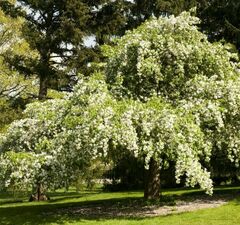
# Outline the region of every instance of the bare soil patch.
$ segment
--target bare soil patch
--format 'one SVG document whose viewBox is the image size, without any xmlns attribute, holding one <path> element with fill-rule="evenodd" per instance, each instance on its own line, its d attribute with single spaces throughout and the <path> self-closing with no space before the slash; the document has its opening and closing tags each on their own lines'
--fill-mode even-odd
<svg viewBox="0 0 240 225">
<path fill-rule="evenodd" d="M 163 215 L 167 215 L 177 213 L 194 211 L 199 209 L 212 208 L 218 207 L 223 205 L 227 203 L 228 202 L 227 199 L 209 200 L 205 200 L 199 199 L 201 200 L 196 200 L 189 202 L 181 201 L 177 201 L 176 206 L 166 206 L 160 207 L 151 211 L 153 212 L 149 214 L 152 216 Z"/>
<path fill-rule="evenodd" d="M 193 211 L 201 209 L 218 207 L 224 205 L 234 197 L 230 195 L 225 195 L 223 196 L 213 196 L 215 197 L 203 196 L 197 197 L 193 200 L 193 196 L 189 197 L 182 197 L 176 200 L 174 205 L 168 205 L 168 204 L 160 206 L 161 205 L 141 205 L 138 201 L 134 201 L 130 203 L 124 204 L 120 203 L 106 204 L 89 205 L 77 206 L 67 208 L 63 208 L 57 211 L 60 214 L 70 214 L 73 216 L 83 217 L 100 218 L 105 217 L 103 218 L 122 217 L 151 217 L 156 216 L 173 214 Z"/>
</svg>

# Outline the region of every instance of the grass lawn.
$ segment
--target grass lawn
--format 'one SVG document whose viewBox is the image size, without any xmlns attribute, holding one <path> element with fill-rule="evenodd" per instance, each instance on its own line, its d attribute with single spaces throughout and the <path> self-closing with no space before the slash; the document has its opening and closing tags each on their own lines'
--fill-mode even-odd
<svg viewBox="0 0 240 225">
<path fill-rule="evenodd" d="M 153 225 L 155 224 L 164 225 L 240 225 L 240 204 L 239 187 L 223 187 L 215 189 L 215 195 L 230 196 L 234 197 L 230 202 L 222 206 L 215 208 L 198 210 L 196 211 L 164 216 L 144 217 L 134 215 L 126 216 L 117 214 L 119 210 L 129 209 L 134 208 L 134 204 L 146 204 L 142 199 L 143 193 L 138 191 L 132 192 L 126 192 L 104 193 L 99 190 L 91 191 L 85 191 L 81 193 L 77 193 L 72 190 L 66 193 L 60 191 L 54 193 L 50 193 L 51 199 L 49 202 L 35 202 L 31 203 L 27 202 L 27 198 L 14 198 L 10 195 L 6 193 L 0 193 L 0 225 L 20 225 L 61 224 L 84 224 L 125 225 Z M 205 196 L 202 192 L 197 189 L 185 190 L 187 189 L 170 189 L 163 191 L 163 195 L 167 200 L 164 204 L 169 204 L 174 199 L 178 199 L 191 200 Z M 94 213 L 101 209 L 105 208 L 107 212 L 109 207 L 115 209 L 109 214 Z"/>
</svg>

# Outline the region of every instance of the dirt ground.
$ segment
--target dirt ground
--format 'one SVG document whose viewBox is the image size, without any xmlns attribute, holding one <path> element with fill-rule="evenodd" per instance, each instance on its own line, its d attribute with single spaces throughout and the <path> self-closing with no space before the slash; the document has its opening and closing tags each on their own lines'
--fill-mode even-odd
<svg viewBox="0 0 240 225">
<path fill-rule="evenodd" d="M 64 213 L 73 215 L 77 216 L 92 217 L 110 217 L 108 218 L 117 217 L 150 217 L 154 216 L 174 214 L 178 213 L 194 211 L 199 209 L 212 208 L 218 207 L 223 205 L 233 198 L 230 196 L 218 196 L 216 197 L 202 196 L 195 199 L 186 197 L 185 199 L 179 199 L 175 201 L 175 205 L 165 205 L 161 206 L 157 205 L 144 206 L 137 204 L 129 204 L 131 205 L 126 204 L 124 205 L 115 203 L 111 205 L 88 205 L 76 207 L 73 207 L 62 209 L 57 213 Z"/>
<path fill-rule="evenodd" d="M 148 216 L 167 215 L 175 213 L 187 212 L 194 211 L 200 209 L 209 208 L 213 208 L 218 207 L 227 203 L 228 202 L 226 199 L 210 200 L 205 200 L 199 199 L 201 200 L 195 200 L 190 202 L 178 201 L 175 206 L 164 206 L 154 209 L 148 213 L 151 214 Z"/>
</svg>

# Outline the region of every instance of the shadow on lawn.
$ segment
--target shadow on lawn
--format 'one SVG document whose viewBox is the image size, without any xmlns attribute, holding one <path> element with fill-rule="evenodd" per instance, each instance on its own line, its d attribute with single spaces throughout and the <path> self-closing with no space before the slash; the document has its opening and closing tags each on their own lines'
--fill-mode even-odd
<svg viewBox="0 0 240 225">
<path fill-rule="evenodd" d="M 89 193 L 82 193 L 84 194 L 76 193 L 71 193 L 69 196 L 68 193 L 57 193 L 57 194 L 56 196 L 53 192 L 53 194 L 49 194 L 50 200 L 47 202 L 52 203 L 57 203 L 62 201 L 74 199 L 78 199 L 89 196 L 94 194 L 98 194 L 101 192 L 91 192 Z M 55 198 L 52 198 L 53 197 Z"/>
<path fill-rule="evenodd" d="M 0 207 L 0 224 L 3 225 L 38 225 L 42 224 L 42 225 L 51 223 L 62 224 L 74 222 L 78 222 L 82 220 L 94 220 L 101 221 L 116 217 L 118 219 L 127 217 L 130 219 L 139 220 L 142 218 L 137 215 L 137 213 L 144 213 L 145 210 L 141 205 L 143 202 L 142 198 L 111 198 L 113 199 L 102 200 L 98 200 L 68 203 L 60 203 L 52 204 L 52 203 L 41 205 L 34 204 L 22 206 L 21 205 L 4 207 Z M 132 216 L 129 216 L 131 212 Z"/>
<path fill-rule="evenodd" d="M 207 195 L 204 191 L 195 189 L 191 189 L 187 192 L 178 194 L 172 194 L 171 196 L 176 200 L 182 200 L 191 201 L 195 199 L 205 200 L 203 199 L 209 200 L 220 199 L 231 200 L 240 194 L 240 192 L 239 188 L 233 187 L 228 187 L 226 188 L 222 187 L 215 189 L 212 196 Z M 185 190 L 187 189 L 182 189 Z"/>
<path fill-rule="evenodd" d="M 141 220 L 145 217 L 152 216 L 151 212 L 161 205 L 171 205 L 176 200 L 192 201 L 198 199 L 209 201 L 212 199 L 224 199 L 231 200 L 239 194 L 239 190 L 235 188 L 231 189 L 222 189 L 216 190 L 214 196 L 210 197 L 204 194 L 204 192 L 194 190 L 186 193 L 174 194 L 164 194 L 162 199 L 165 200 L 156 204 L 144 201 L 142 197 L 127 197 L 115 198 L 100 200 L 89 200 L 78 202 L 63 203 L 59 201 L 66 200 L 70 200 L 74 198 L 79 199 L 91 193 L 78 194 L 80 195 L 74 194 L 64 195 L 64 193 L 59 194 L 56 199 L 51 200 L 47 203 L 31 203 L 23 205 L 12 205 L 2 206 L 0 209 L 0 225 L 41 225 L 53 223 L 60 224 L 79 222 L 85 220 L 103 221 L 116 218 L 118 220 L 124 219 L 135 220 Z M 240 203 L 239 198 L 236 203 Z"/>
</svg>

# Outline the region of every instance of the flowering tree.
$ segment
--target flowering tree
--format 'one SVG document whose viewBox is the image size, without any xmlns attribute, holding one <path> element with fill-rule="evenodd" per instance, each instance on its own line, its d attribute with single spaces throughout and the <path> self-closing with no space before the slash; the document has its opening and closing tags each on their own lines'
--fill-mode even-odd
<svg viewBox="0 0 240 225">
<path fill-rule="evenodd" d="M 200 33 L 195 25 L 200 22 L 198 18 L 192 16 L 184 11 L 179 17 L 174 17 L 154 19 L 145 23 L 134 31 L 128 33 L 122 38 L 117 41 L 117 47 L 105 47 L 106 53 L 109 58 L 106 69 L 106 76 L 112 92 L 120 99 L 129 98 L 146 105 L 153 98 L 166 103 L 176 112 L 174 119 L 167 119 L 171 115 L 169 111 L 161 122 L 166 121 L 175 128 L 168 133 L 166 128 L 161 128 L 162 133 L 167 133 L 168 140 L 158 139 L 163 141 L 161 154 L 154 155 L 161 149 L 156 143 L 149 146 L 146 159 L 151 163 L 148 177 L 151 181 L 145 190 L 145 197 L 150 198 L 158 196 L 159 182 L 158 171 L 162 159 L 168 159 L 175 154 L 177 182 L 180 176 L 185 174 L 187 178 L 186 183 L 192 186 L 198 183 L 211 193 L 212 184 L 209 179 L 210 175 L 199 162 L 205 161 L 209 162 L 211 154 L 217 154 L 217 150 L 225 152 L 229 159 L 238 166 L 239 154 L 238 140 L 239 134 L 238 130 L 239 110 L 239 59 L 237 54 L 232 53 L 231 46 L 224 46 L 220 43 L 209 44 L 206 35 Z M 152 133 L 152 125 L 148 124 L 150 137 L 158 137 L 160 132 Z M 179 126 L 177 121 L 182 121 L 185 116 L 187 118 L 183 127 Z M 149 120 L 154 121 L 154 117 L 149 115 Z M 184 127 L 188 128 L 188 132 L 184 133 Z M 146 141 L 143 146 L 148 146 Z M 154 192 L 152 187 L 156 187 Z M 156 122 L 152 123 L 156 126 Z"/>
<path fill-rule="evenodd" d="M 100 125 L 102 117 L 107 121 L 106 114 L 98 116 L 98 112 L 101 107 L 101 104 L 109 98 L 108 94 L 104 95 L 107 90 L 107 85 L 95 84 L 100 82 L 98 78 L 85 83 L 80 82 L 75 91 L 72 95 L 68 95 L 63 99 L 50 100 L 43 103 L 38 102 L 29 104 L 25 112 L 26 118 L 12 123 L 7 132 L 0 137 L 0 174 L 1 179 L 0 183 L 0 187 L 12 187 L 22 189 L 31 186 L 36 187 L 38 195 L 36 199 L 41 200 L 42 190 L 39 189 L 48 188 L 55 189 L 60 187 L 69 185 L 70 182 L 74 180 L 79 170 L 84 170 L 90 163 L 93 158 L 103 154 L 98 152 L 98 149 L 102 149 L 105 142 L 104 134 L 98 133 L 98 125 Z"/>
<path fill-rule="evenodd" d="M 7 133 L 0 138 L 0 187 L 12 185 L 21 188 L 27 185 L 40 184 L 48 188 L 56 188 L 70 183 L 77 171 L 85 168 L 93 158 L 111 159 L 118 151 L 130 151 L 137 157 L 144 157 L 146 168 L 149 172 L 144 196 L 148 199 L 159 197 L 160 183 L 160 168 L 170 160 L 175 162 L 177 183 L 185 175 L 186 185 L 191 186 L 200 185 L 207 193 L 212 194 L 212 182 L 210 174 L 204 166 L 210 161 L 212 155 L 220 151 L 225 152 L 228 159 L 238 166 L 240 137 L 239 129 L 240 105 L 240 86 L 239 67 L 237 55 L 229 51 L 226 47 L 218 43 L 214 44 L 209 43 L 206 36 L 198 31 L 195 25 L 199 20 L 185 12 L 176 17 L 153 19 L 118 40 L 115 47 L 105 46 L 106 54 L 109 58 L 104 75 L 97 73 L 87 80 L 80 80 L 73 93 L 68 95 L 63 99 L 30 104 L 25 112 L 26 118 L 12 124 Z"/>
</svg>

